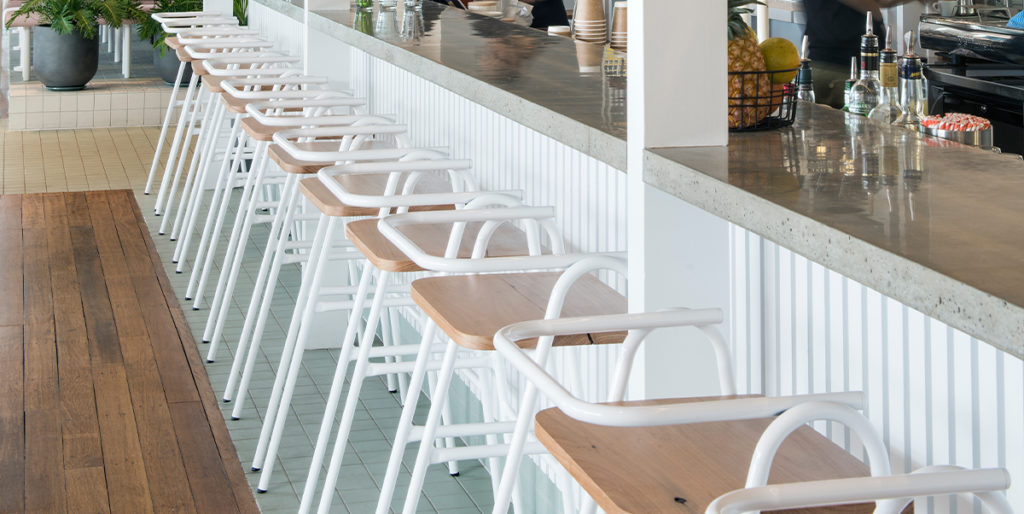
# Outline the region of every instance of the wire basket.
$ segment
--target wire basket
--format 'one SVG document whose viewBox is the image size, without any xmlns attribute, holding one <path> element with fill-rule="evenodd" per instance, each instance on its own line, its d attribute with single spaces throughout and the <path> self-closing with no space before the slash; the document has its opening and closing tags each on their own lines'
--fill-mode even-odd
<svg viewBox="0 0 1024 514">
<path fill-rule="evenodd" d="M 796 99 L 797 87 L 792 81 L 781 84 L 774 84 L 774 77 L 788 74 L 794 75 L 798 68 L 770 71 L 744 71 L 728 72 L 729 92 L 738 92 L 740 96 L 729 96 L 728 101 L 729 130 L 735 132 L 746 131 L 769 130 L 791 125 L 794 121 L 796 112 Z"/>
</svg>

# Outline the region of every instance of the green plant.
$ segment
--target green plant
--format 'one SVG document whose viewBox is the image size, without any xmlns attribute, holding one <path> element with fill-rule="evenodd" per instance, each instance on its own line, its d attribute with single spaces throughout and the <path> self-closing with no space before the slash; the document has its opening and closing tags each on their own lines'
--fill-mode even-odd
<svg viewBox="0 0 1024 514">
<path fill-rule="evenodd" d="M 248 14 L 248 0 L 233 0 L 233 15 L 239 20 L 239 25 L 246 26 L 248 25 L 247 12 Z"/>
<path fill-rule="evenodd" d="M 75 31 L 90 40 L 96 36 L 98 24 L 101 19 L 108 25 L 119 28 L 123 23 L 139 21 L 145 18 L 145 14 L 141 9 L 138 0 L 27 0 L 13 14 L 7 22 L 8 29 L 15 19 L 35 13 L 39 15 L 41 24 L 48 25 L 58 34 L 69 34 Z"/>
<path fill-rule="evenodd" d="M 137 24 L 137 32 L 141 39 L 149 39 L 154 48 L 159 50 L 161 58 L 165 55 L 167 48 L 165 41 L 167 34 L 162 28 L 160 24 L 149 16 L 147 16 Z M 182 12 L 201 11 L 203 6 L 201 0 L 157 0 L 151 13 L 170 12 Z"/>
</svg>

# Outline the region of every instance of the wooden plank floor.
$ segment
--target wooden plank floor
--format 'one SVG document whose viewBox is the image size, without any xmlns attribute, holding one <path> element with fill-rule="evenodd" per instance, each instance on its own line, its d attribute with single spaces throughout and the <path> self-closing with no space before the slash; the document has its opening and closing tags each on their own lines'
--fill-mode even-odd
<svg viewBox="0 0 1024 514">
<path fill-rule="evenodd" d="M 126 190 L 0 196 L 0 512 L 258 512 L 196 347 L 158 257 L 132 193 Z"/>
</svg>

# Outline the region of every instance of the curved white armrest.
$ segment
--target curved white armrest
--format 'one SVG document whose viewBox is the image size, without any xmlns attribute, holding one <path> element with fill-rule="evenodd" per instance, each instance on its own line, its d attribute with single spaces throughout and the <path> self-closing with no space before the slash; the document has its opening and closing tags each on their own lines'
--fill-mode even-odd
<svg viewBox="0 0 1024 514">
<path fill-rule="evenodd" d="M 378 228 L 385 237 L 419 266 L 427 270 L 452 273 L 470 273 L 503 272 L 565 268 L 584 258 L 595 254 L 556 254 L 477 258 L 450 258 L 428 254 L 397 228 L 414 224 L 441 224 L 465 222 L 500 222 L 520 220 L 530 220 L 548 222 L 554 218 L 554 209 L 550 207 L 505 207 L 489 209 L 463 209 L 452 211 L 415 212 L 392 215 L 378 220 Z"/>
<path fill-rule="evenodd" d="M 343 138 L 349 136 L 366 136 L 380 134 L 391 134 L 400 135 L 407 132 L 407 126 L 396 124 L 383 124 L 388 121 L 377 117 L 368 117 L 363 120 L 363 124 L 282 130 L 274 134 L 273 141 L 290 155 L 299 160 L 311 162 L 343 162 L 351 160 L 389 159 L 394 160 L 400 159 L 415 149 L 405 148 L 398 148 L 359 150 L 361 157 L 352 157 L 352 151 L 347 150 L 337 151 L 320 151 L 301 148 L 293 139 L 299 133 L 301 138 L 321 137 L 326 138 Z M 377 124 L 367 124 L 370 120 Z"/>
<path fill-rule="evenodd" d="M 341 92 L 331 91 L 336 94 L 321 99 L 305 100 L 273 100 L 265 102 L 255 102 L 247 105 L 247 112 L 255 117 L 266 115 L 264 111 L 279 109 L 308 108 L 356 107 L 365 105 L 367 99 L 353 97 Z"/>
<path fill-rule="evenodd" d="M 209 64 L 211 60 L 204 60 L 202 65 L 210 75 L 218 77 L 273 77 L 297 75 L 302 75 L 302 69 L 293 67 L 281 66 L 268 66 L 264 65 L 254 66 L 243 66 L 229 65 L 229 67 L 217 67 Z"/>
<path fill-rule="evenodd" d="M 188 28 L 179 31 L 176 37 L 181 41 L 188 39 L 198 40 L 201 39 L 213 39 L 223 37 L 252 36 L 252 37 L 259 36 L 259 31 L 237 26 L 214 26 L 212 27 Z"/>
<path fill-rule="evenodd" d="M 221 81 L 221 87 L 225 93 L 235 98 L 256 100 L 309 98 L 319 96 L 325 91 L 324 86 L 327 81 L 325 77 L 289 76 L 283 75 L 276 77 L 244 78 L 234 78 Z M 260 89 L 247 89 L 255 85 L 246 82 L 251 81 L 267 81 L 269 86 L 275 84 L 282 87 L 268 90 Z"/>
<path fill-rule="evenodd" d="M 169 19 L 161 22 L 161 26 L 164 31 L 171 34 L 175 34 L 183 30 L 205 27 L 226 26 L 238 26 L 238 20 L 232 17 L 202 17 L 198 18 L 191 18 Z"/>
<path fill-rule="evenodd" d="M 180 18 L 202 18 L 206 17 L 213 18 L 222 18 L 226 16 L 223 13 L 218 11 L 180 11 L 178 12 L 157 12 L 150 15 L 152 19 L 158 22 L 163 22 L 164 20 Z"/>
<path fill-rule="evenodd" d="M 471 169 L 473 161 L 437 158 L 382 162 L 355 162 L 323 168 L 317 174 L 320 180 L 339 200 L 348 205 L 369 208 L 385 208 L 461 204 L 465 204 L 487 195 L 503 195 L 519 201 L 522 197 L 522 191 L 459 191 L 427 193 L 361 194 L 351 192 L 333 177 L 344 174 L 376 174 L 389 175 L 393 173 L 430 172 L 450 172 Z"/>
<path fill-rule="evenodd" d="M 218 66 L 239 65 L 274 64 L 291 63 L 296 63 L 300 61 L 300 57 L 286 55 L 279 52 L 264 52 L 253 55 L 239 54 L 232 54 L 226 53 L 217 55 L 208 59 Z"/>
<path fill-rule="evenodd" d="M 706 510 L 706 514 L 737 514 L 750 511 L 788 509 L 861 503 L 884 499 L 908 499 L 900 503 L 904 506 L 914 497 L 967 493 L 975 493 L 992 514 L 1012 514 L 1012 509 L 1004 496 L 994 492 L 1007 489 L 1010 485 L 1010 475 L 1004 468 L 990 469 L 942 471 L 880 477 L 863 477 L 781 484 L 732 491 L 721 496 L 712 502 Z"/>
<path fill-rule="evenodd" d="M 273 43 L 265 41 L 235 42 L 236 43 L 222 42 L 212 42 L 187 45 L 184 47 L 186 54 L 193 59 L 206 59 L 213 56 L 226 54 L 249 53 L 266 50 L 273 47 Z"/>
</svg>

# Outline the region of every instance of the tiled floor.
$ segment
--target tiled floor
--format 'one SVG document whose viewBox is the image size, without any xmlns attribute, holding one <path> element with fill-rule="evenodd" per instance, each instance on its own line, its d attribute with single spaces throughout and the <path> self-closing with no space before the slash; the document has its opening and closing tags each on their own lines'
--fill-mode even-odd
<svg viewBox="0 0 1024 514">
<path fill-rule="evenodd" d="M 174 245 L 164 236 L 157 236 L 151 209 L 156 195 L 141 195 L 159 128 L 131 128 L 26 132 L 0 132 L 0 181 L 3 193 L 17 193 L 130 187 L 137 191 L 137 197 L 174 287 L 183 293 L 189 273 L 175 274 L 169 260 Z M 382 381 L 371 380 L 365 387 L 332 511 L 358 513 L 372 512 L 401 409 Z M 271 491 L 256 498 L 263 512 L 295 512 L 305 479 L 334 364 L 335 351 L 314 350 L 307 356 L 292 411 L 290 427 L 282 448 Z M 256 377 L 262 379 L 247 398 L 249 415 L 238 421 L 229 420 L 229 404 L 223 404 L 226 419 L 243 465 L 250 462 L 260 428 L 261 407 L 267 402 L 272 374 L 291 312 L 291 301 L 300 284 L 297 265 L 284 270 L 274 305 Z M 441 465 L 429 470 L 421 512 L 470 513 L 489 511 L 492 502 L 489 476 L 478 463 L 463 463 L 460 476 L 452 479 Z M 238 335 L 242 324 L 242 312 L 259 260 L 259 242 L 266 232 L 254 231 L 240 280 L 239 291 L 227 325 L 226 340 Z M 230 343 L 215 362 L 207 367 L 215 392 L 222 393 L 230 365 Z M 185 310 L 196 339 L 200 341 L 207 311 Z M 259 475 L 248 472 L 250 484 L 255 485 Z M 408 466 L 400 480 L 400 487 L 408 481 Z M 400 505 L 404 494 L 398 493 L 395 505 Z"/>
</svg>

